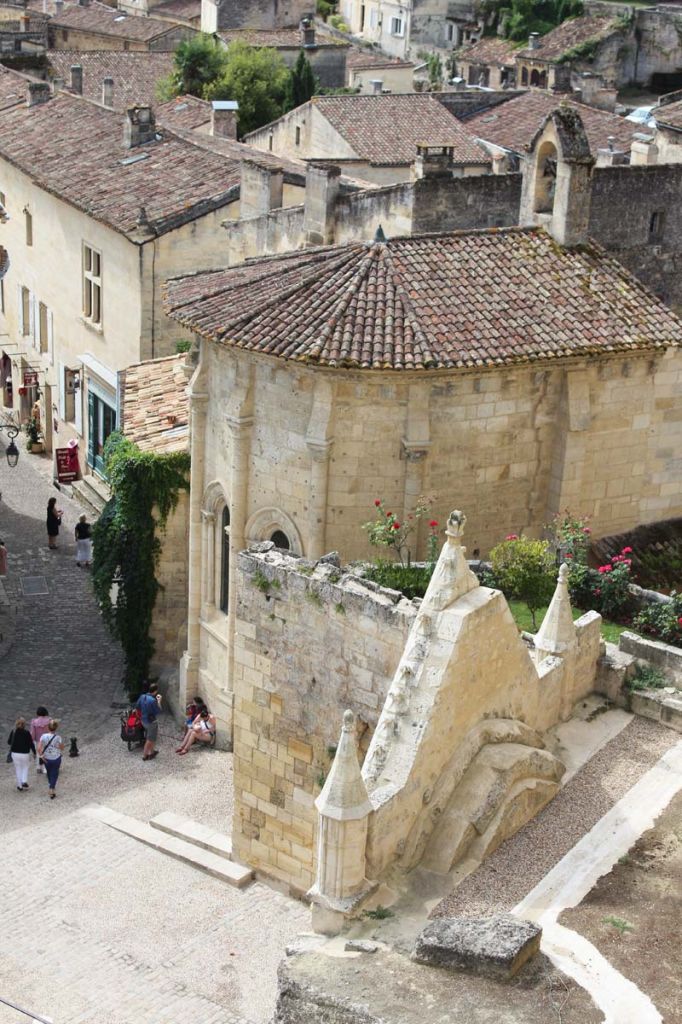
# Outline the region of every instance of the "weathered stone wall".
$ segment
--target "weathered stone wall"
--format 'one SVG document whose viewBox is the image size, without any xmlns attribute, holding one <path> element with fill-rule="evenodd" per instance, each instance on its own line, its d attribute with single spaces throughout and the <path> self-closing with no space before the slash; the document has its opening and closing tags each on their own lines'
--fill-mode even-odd
<svg viewBox="0 0 682 1024">
<path fill-rule="evenodd" d="M 589 227 L 589 233 L 654 291 L 675 308 L 682 304 L 682 164 L 667 165 L 606 167 L 594 169 L 592 180 L 592 196 Z M 651 217 L 657 211 L 664 213 L 661 233 L 651 233 Z"/>
<path fill-rule="evenodd" d="M 238 858 L 303 893 L 312 885 L 316 812 L 313 805 L 333 755 L 343 711 L 350 706 L 363 724 L 365 750 L 376 723 L 391 679 L 400 657 L 416 609 L 394 592 L 377 589 L 329 565 L 307 563 L 272 550 L 266 553 L 247 552 L 239 556 L 238 603 L 234 649 L 234 779 L 235 799 L 233 847 Z"/>
<path fill-rule="evenodd" d="M 187 555 L 189 498 L 187 492 L 181 492 L 175 510 L 169 515 L 165 530 L 161 536 L 161 550 L 157 573 L 157 578 L 161 586 L 155 605 L 151 634 L 155 647 L 152 665 L 155 672 L 176 665 L 186 646 L 188 576 L 188 562 Z"/>
<path fill-rule="evenodd" d="M 273 0 L 217 0 L 217 29 L 272 29 L 298 26 L 303 16 L 312 10 L 309 0 Z M 205 31 L 210 31 L 204 25 L 204 19 L 202 10 L 202 26 Z"/>
<path fill-rule="evenodd" d="M 449 230 L 460 230 L 517 225 L 519 221 L 519 208 L 521 189 L 521 174 L 491 175 L 482 175 L 452 179 L 434 178 L 425 178 L 415 181 L 413 191 L 412 229 L 413 233 Z"/>
</svg>

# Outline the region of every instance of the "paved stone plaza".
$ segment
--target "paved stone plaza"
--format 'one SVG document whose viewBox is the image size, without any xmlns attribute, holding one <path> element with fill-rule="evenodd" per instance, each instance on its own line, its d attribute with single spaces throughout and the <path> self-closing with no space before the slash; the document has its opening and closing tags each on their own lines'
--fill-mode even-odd
<svg viewBox="0 0 682 1024">
<path fill-rule="evenodd" d="M 276 994 L 276 968 L 287 941 L 310 925 L 307 908 L 256 882 L 240 892 L 106 827 L 83 812 L 93 802 L 124 812 L 142 821 L 168 809 L 229 832 L 232 806 L 231 756 L 217 751 L 197 751 L 184 758 L 175 757 L 177 730 L 169 715 L 161 718 L 159 758 L 145 765 L 137 751 L 129 752 L 119 738 L 118 704 L 125 700 L 120 684 L 122 661 L 120 651 L 104 629 L 94 603 L 89 574 L 74 563 L 73 529 L 81 508 L 52 488 L 49 461 L 22 453 L 17 469 L 8 469 L 0 441 L 0 535 L 9 549 L 9 571 L 4 583 L 10 607 L 0 610 L 0 721 L 6 738 L 17 714 L 32 715 L 40 702 L 60 718 L 63 737 L 77 736 L 81 757 L 64 759 L 57 800 L 49 802 L 44 777 L 31 772 L 29 792 L 17 794 L 12 766 L 6 765 L 0 781 L 0 814 L 3 824 L 0 885 L 0 926 L 3 933 L 0 996 L 62 1024 L 186 1024 L 264 1024 L 271 1016 Z M 65 514 L 58 552 L 48 551 L 44 523 L 46 502 L 53 493 Z M 26 597 L 21 580 L 42 576 L 47 594 Z M 0 1007 L 0 1024 L 16 1024 L 20 1014 Z M 16 608 L 14 635 L 8 650 L 8 618 Z"/>
</svg>

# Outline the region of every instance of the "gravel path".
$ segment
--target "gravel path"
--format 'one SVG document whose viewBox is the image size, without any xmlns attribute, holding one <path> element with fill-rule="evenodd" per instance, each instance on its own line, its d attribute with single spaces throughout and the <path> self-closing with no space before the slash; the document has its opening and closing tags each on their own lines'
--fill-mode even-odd
<svg viewBox="0 0 682 1024">
<path fill-rule="evenodd" d="M 434 909 L 432 917 L 455 915 L 473 916 L 511 910 L 639 779 L 679 738 L 675 732 L 645 719 L 635 719 L 589 761 L 540 814 L 506 842 Z"/>
</svg>

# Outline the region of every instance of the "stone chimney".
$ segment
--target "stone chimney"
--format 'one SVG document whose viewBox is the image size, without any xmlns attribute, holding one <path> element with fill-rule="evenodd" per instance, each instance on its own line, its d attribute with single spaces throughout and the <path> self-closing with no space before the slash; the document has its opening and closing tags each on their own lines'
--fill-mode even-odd
<svg viewBox="0 0 682 1024">
<path fill-rule="evenodd" d="M 53 93 L 63 90 L 65 85 L 65 80 L 61 77 L 56 77 L 52 79 L 52 87 Z"/>
<path fill-rule="evenodd" d="M 283 199 L 283 173 L 282 168 L 262 165 L 254 161 L 244 159 L 241 163 L 240 198 L 240 218 L 244 219 L 268 214 L 271 210 L 281 208 Z"/>
<path fill-rule="evenodd" d="M 239 106 L 237 101 L 212 101 L 211 124 L 210 134 L 213 136 L 227 138 L 236 140 L 237 136 L 238 114 Z"/>
<path fill-rule="evenodd" d="M 55 0 L 55 16 L 59 16 L 62 12 L 64 7 L 64 0 Z"/>
<path fill-rule="evenodd" d="M 335 210 L 339 187 L 340 169 L 333 165 L 309 163 L 306 172 L 306 178 L 304 208 L 304 237 L 307 245 L 323 245 L 333 242 L 335 227 Z"/>
<path fill-rule="evenodd" d="M 123 128 L 123 146 L 129 149 L 149 142 L 155 138 L 156 131 L 155 126 L 155 117 L 150 106 L 134 106 L 126 110 Z"/>
<path fill-rule="evenodd" d="M 528 49 L 533 50 L 539 49 L 540 41 L 540 34 L 537 32 L 532 32 L 529 34 L 528 45 Z"/>
<path fill-rule="evenodd" d="M 368 82 L 371 88 L 371 94 L 381 94 L 383 87 L 383 80 L 379 79 L 373 79 Z"/>
<path fill-rule="evenodd" d="M 304 47 L 316 47 L 316 31 L 314 21 L 312 18 L 303 18 L 300 24 L 301 40 L 301 45 Z"/>
<path fill-rule="evenodd" d="M 30 108 L 47 102 L 51 97 L 51 91 L 49 83 L 45 82 L 29 82 L 27 93 L 27 106 Z"/>
<path fill-rule="evenodd" d="M 423 143 L 417 145 L 417 155 L 413 167 L 413 175 L 414 179 L 433 178 L 451 178 L 453 174 L 453 163 L 454 147 L 445 145 L 439 146 L 431 146 Z"/>
<path fill-rule="evenodd" d="M 81 65 L 72 65 L 70 69 L 70 83 L 71 91 L 79 95 L 82 95 L 83 89 L 83 69 Z"/>
<path fill-rule="evenodd" d="M 114 91 L 114 79 L 110 77 L 103 78 L 102 87 L 102 105 L 103 105 L 109 108 L 113 108 Z"/>
<path fill-rule="evenodd" d="M 640 133 L 636 133 L 631 144 L 630 161 L 630 165 L 654 165 L 658 163 L 659 150 L 654 141 L 654 137 Z"/>
<path fill-rule="evenodd" d="M 607 166 L 616 166 L 628 164 L 628 156 L 624 150 L 616 148 L 615 141 L 615 137 L 610 136 L 607 140 L 607 147 L 598 149 L 596 165 L 600 167 Z"/>
</svg>

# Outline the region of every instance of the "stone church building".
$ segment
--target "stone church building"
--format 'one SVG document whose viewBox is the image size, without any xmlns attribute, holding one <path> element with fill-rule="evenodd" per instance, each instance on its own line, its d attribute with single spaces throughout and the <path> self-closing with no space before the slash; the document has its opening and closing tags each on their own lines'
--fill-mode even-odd
<svg viewBox="0 0 682 1024">
<path fill-rule="evenodd" d="M 509 532 L 538 535 L 554 514 L 567 508 L 591 516 L 595 533 L 613 532 L 682 513 L 679 473 L 682 321 L 587 236 L 589 179 L 593 162 L 580 117 L 562 108 L 549 116 L 534 143 L 536 158 L 524 183 L 524 227 L 386 238 L 309 249 L 169 281 L 166 288 L 166 312 L 200 339 L 200 362 L 191 385 L 190 575 L 187 650 L 181 667 L 182 688 L 200 688 L 216 712 L 227 739 L 231 728 L 231 662 L 236 600 L 233 566 L 236 554 L 252 542 L 267 540 L 313 560 L 335 548 L 344 562 L 370 554 L 362 524 L 372 517 L 375 497 L 403 516 L 412 512 L 419 494 L 435 494 L 434 515 L 442 521 L 453 506 L 469 509 L 468 550 L 483 555 Z M 426 537 L 420 537 L 417 555 L 425 554 Z"/>
</svg>

